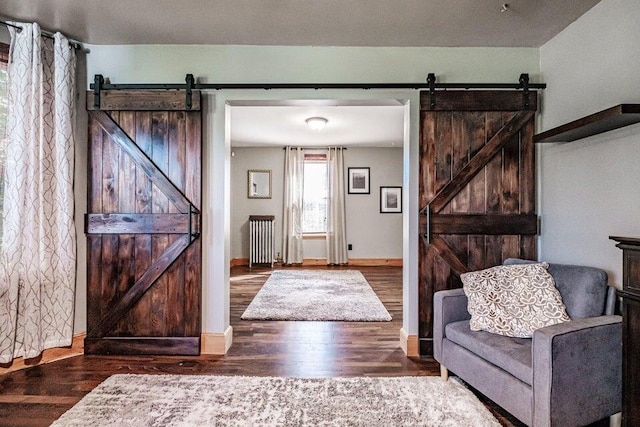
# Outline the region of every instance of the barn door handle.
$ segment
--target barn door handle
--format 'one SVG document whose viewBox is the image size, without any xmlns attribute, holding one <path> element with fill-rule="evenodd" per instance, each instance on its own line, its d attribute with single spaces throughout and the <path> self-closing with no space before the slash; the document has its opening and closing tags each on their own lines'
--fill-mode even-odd
<svg viewBox="0 0 640 427">
<path fill-rule="evenodd" d="M 423 236 L 425 239 L 427 243 L 431 243 L 431 209 L 430 205 L 427 205 L 423 211 L 423 213 L 426 217 L 426 222 L 425 220 L 426 225 L 425 232 L 424 230 Z"/>
<path fill-rule="evenodd" d="M 189 209 L 188 216 L 188 233 L 190 237 L 190 241 L 194 241 L 196 239 L 200 236 L 200 214 L 198 210 L 192 205 L 191 205 Z M 194 218 L 196 222 L 196 226 L 194 228 Z"/>
</svg>

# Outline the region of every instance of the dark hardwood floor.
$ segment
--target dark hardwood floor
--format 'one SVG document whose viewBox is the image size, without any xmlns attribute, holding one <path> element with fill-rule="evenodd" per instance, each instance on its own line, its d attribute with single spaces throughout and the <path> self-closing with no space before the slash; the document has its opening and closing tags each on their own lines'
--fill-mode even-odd
<svg viewBox="0 0 640 427">
<path fill-rule="evenodd" d="M 92 356 L 79 356 L 3 375 L 0 379 L 0 426 L 47 426 L 110 375 L 121 373 L 238 375 L 310 377 L 439 375 L 439 367 L 432 358 L 407 358 L 399 346 L 399 330 L 402 325 L 402 269 L 394 267 L 363 267 L 359 268 L 393 317 L 392 322 L 296 322 L 274 321 L 241 321 L 240 316 L 268 277 L 270 270 L 235 266 L 231 273 L 231 324 L 234 330 L 232 347 L 226 356 L 172 357 Z M 521 426 L 518 422 L 492 403 L 481 398 L 504 426 Z"/>
</svg>

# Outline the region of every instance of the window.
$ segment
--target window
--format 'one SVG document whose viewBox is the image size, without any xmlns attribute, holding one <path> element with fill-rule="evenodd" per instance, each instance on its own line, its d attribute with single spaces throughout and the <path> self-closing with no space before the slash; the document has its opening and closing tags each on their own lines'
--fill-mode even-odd
<svg viewBox="0 0 640 427">
<path fill-rule="evenodd" d="M 6 126 L 8 102 L 7 73 L 6 69 L 8 60 L 9 46 L 5 44 L 0 43 L 0 243 L 2 240 L 2 212 L 4 197 L 4 168 L 6 157 L 5 149 L 6 133 Z"/>
<path fill-rule="evenodd" d="M 326 233 L 327 204 L 327 165 L 325 156 L 305 156 L 304 169 L 303 211 L 303 215 L 302 228 L 303 234 L 322 234 Z"/>
</svg>

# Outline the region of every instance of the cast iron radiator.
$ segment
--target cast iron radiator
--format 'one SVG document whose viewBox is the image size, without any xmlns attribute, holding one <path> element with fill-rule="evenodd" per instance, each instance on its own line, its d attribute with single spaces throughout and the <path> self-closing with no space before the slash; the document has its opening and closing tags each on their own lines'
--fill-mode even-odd
<svg viewBox="0 0 640 427">
<path fill-rule="evenodd" d="M 249 233 L 250 237 L 249 254 L 249 265 L 250 269 L 254 264 L 269 264 L 273 267 L 275 255 L 275 240 L 274 216 L 266 215 L 251 215 L 249 218 Z"/>
</svg>

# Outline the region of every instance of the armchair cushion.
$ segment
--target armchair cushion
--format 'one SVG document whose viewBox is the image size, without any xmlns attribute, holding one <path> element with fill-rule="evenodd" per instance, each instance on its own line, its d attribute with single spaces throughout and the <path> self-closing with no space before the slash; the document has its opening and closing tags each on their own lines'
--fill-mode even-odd
<svg viewBox="0 0 640 427">
<path fill-rule="evenodd" d="M 583 318 L 599 316 L 605 313 L 612 314 L 614 310 L 606 310 L 608 298 L 607 273 L 601 269 L 593 267 L 549 263 L 548 271 L 553 277 L 556 287 L 560 293 L 568 314 L 573 320 Z M 513 258 L 504 260 L 504 265 L 517 265 L 535 263 L 537 262 Z"/>
<path fill-rule="evenodd" d="M 482 331 L 476 332 L 470 330 L 469 321 L 458 321 L 447 325 L 445 329 L 446 338 L 508 372 L 528 385 L 532 385 L 532 340 L 525 338 L 513 338 Z"/>
<path fill-rule="evenodd" d="M 471 317 L 470 326 L 473 331 L 483 330 L 510 337 L 530 338 L 536 329 L 570 320 L 552 276 L 547 272 L 548 263 L 535 263 L 493 267 L 483 270 L 462 274 L 463 289 L 469 301 L 468 308 Z"/>
</svg>

